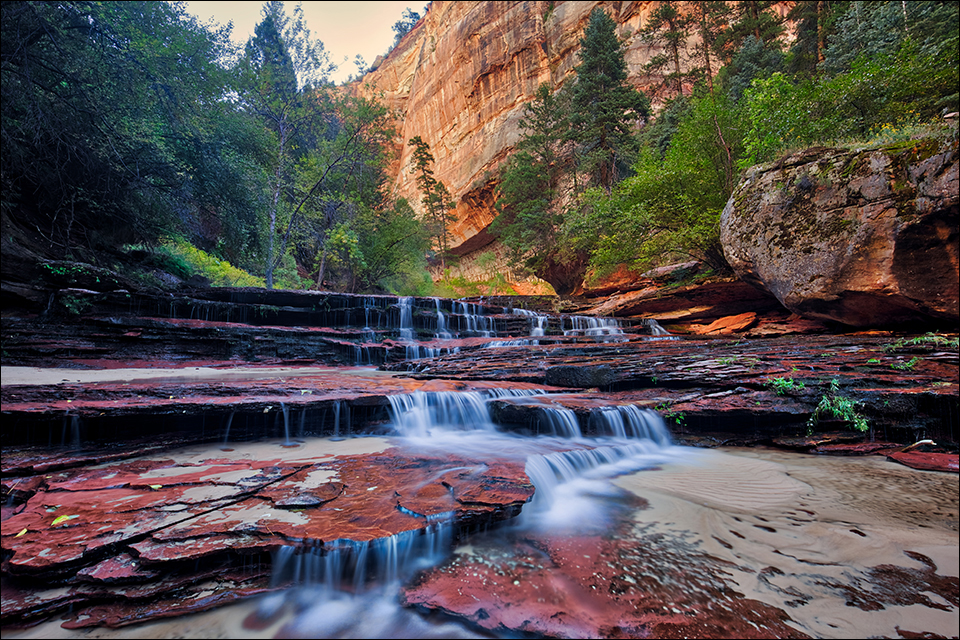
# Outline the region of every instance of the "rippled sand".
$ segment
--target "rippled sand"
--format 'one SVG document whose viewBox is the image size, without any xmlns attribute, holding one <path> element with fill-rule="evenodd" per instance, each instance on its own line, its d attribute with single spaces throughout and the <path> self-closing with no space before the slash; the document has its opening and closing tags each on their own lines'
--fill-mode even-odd
<svg viewBox="0 0 960 640">
<path fill-rule="evenodd" d="M 666 465 L 660 471 L 619 478 L 614 483 L 647 499 L 652 508 L 637 512 L 636 520 L 671 534 L 697 533 L 702 550 L 735 566 L 728 573 L 744 595 L 787 611 L 797 631 L 822 638 L 899 637 L 901 632 L 929 633 L 952 638 L 960 634 L 957 607 L 935 594 L 924 594 L 935 606 L 886 604 L 879 610 L 866 611 L 852 604 L 868 602 L 878 589 L 876 568 L 885 564 L 906 569 L 908 575 L 931 571 L 916 553 L 934 562 L 938 576 L 958 577 L 958 485 L 956 475 L 912 470 L 879 457 L 831 458 L 760 449 L 729 449 L 721 451 L 691 451 L 688 460 Z M 898 600 L 898 595 L 884 594 L 876 599 Z M 899 598 L 909 601 L 912 593 Z"/>
<path fill-rule="evenodd" d="M 821 457 L 759 449 L 697 450 L 677 447 L 671 461 L 655 469 L 618 477 L 613 483 L 647 500 L 650 507 L 634 512 L 637 529 L 690 540 L 704 553 L 717 559 L 736 588 L 744 596 L 786 611 L 795 630 L 819 638 L 905 637 L 912 633 L 948 637 L 960 636 L 957 605 L 922 589 L 931 577 L 958 577 L 958 482 L 955 474 L 916 471 L 878 457 L 856 458 Z M 55 622 L 16 632 L 4 629 L 3 638 L 240 638 L 277 637 L 475 637 L 473 631 L 447 621 L 427 621 L 396 606 L 390 598 L 374 595 L 307 608 L 301 616 L 280 615 L 259 631 L 243 626 L 252 612 L 270 606 L 269 598 L 228 606 L 210 612 L 132 627 L 75 632 L 62 629 Z M 298 597 L 316 602 L 319 594 L 304 589 Z M 271 595 L 279 608 L 291 602 Z M 880 608 L 863 603 L 885 601 Z"/>
</svg>

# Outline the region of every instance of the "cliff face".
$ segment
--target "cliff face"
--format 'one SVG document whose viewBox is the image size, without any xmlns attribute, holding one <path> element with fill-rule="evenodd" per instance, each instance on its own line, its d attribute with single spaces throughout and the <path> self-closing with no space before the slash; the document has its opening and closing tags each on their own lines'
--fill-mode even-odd
<svg viewBox="0 0 960 640">
<path fill-rule="evenodd" d="M 400 125 L 399 156 L 393 169 L 395 196 L 406 198 L 418 211 L 420 195 L 414 183 L 412 152 L 404 143 L 418 134 L 430 147 L 435 160 L 435 176 L 445 184 L 457 202 L 456 221 L 450 229 L 454 252 L 462 256 L 486 248 L 494 239 L 485 231 L 496 215 L 493 205 L 498 167 L 511 152 L 519 136 L 523 105 L 531 100 L 540 82 L 556 87 L 575 76 L 573 69 L 578 63 L 579 42 L 592 10 L 599 5 L 617 22 L 619 35 L 625 42 L 629 81 L 642 90 L 658 79 L 645 75 L 641 68 L 659 49 L 641 41 L 636 34 L 657 2 L 519 2 L 447 1 L 435 0 L 425 16 L 376 69 L 363 78 L 356 89 L 361 95 L 378 97 L 397 112 Z"/>
</svg>

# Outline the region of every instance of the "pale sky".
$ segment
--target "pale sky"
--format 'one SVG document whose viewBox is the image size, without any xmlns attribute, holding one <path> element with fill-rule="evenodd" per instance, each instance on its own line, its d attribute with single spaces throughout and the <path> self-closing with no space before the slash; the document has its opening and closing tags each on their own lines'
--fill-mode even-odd
<svg viewBox="0 0 960 640">
<path fill-rule="evenodd" d="M 427 2 L 419 0 L 348 2 L 347 1 L 302 1 L 306 24 L 313 38 L 323 42 L 332 62 L 340 66 L 331 79 L 339 84 L 351 75 L 357 75 L 357 68 L 353 62 L 355 55 L 360 54 L 368 65 L 372 64 L 377 56 L 386 52 L 394 40 L 393 24 L 400 20 L 406 7 L 424 16 Z M 260 22 L 263 2 L 233 1 L 185 1 L 186 10 L 206 23 L 211 19 L 220 24 L 233 23 L 232 40 L 242 45 L 253 34 L 256 24 Z M 292 16 L 296 2 L 285 2 L 287 16 Z"/>
</svg>

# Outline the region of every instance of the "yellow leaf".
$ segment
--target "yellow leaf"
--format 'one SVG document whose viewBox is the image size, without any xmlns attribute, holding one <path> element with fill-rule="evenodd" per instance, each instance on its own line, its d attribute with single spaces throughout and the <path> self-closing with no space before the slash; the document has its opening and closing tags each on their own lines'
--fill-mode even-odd
<svg viewBox="0 0 960 640">
<path fill-rule="evenodd" d="M 18 537 L 22 536 L 27 533 L 28 529 L 27 528 L 23 528 L 16 536 L 13 537 Z"/>
<path fill-rule="evenodd" d="M 154 485 L 149 485 L 150 488 L 154 490 L 159 490 L 164 485 L 158 484 L 152 484 Z"/>
<path fill-rule="evenodd" d="M 78 515 L 61 515 L 53 520 L 52 525 L 56 525 L 62 522 L 79 517 Z"/>
</svg>

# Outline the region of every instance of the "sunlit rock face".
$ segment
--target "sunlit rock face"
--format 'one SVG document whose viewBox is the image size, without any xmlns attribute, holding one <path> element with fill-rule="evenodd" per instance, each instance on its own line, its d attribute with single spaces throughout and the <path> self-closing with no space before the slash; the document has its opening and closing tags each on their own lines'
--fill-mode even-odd
<svg viewBox="0 0 960 640">
<path fill-rule="evenodd" d="M 934 141 L 911 142 L 870 150 L 809 149 L 771 165 L 762 165 L 749 171 L 730 199 L 721 218 L 721 239 L 727 259 L 740 278 L 774 294 L 786 308 L 805 317 L 835 321 L 854 326 L 888 326 L 896 323 L 929 322 L 958 322 L 958 189 L 958 161 L 955 145 L 944 148 Z"/>
<path fill-rule="evenodd" d="M 641 89 L 660 79 L 643 73 L 642 67 L 660 48 L 641 42 L 637 34 L 656 2 L 433 2 L 424 17 L 375 70 L 363 77 L 356 90 L 362 95 L 378 97 L 399 114 L 401 144 L 418 134 L 428 143 L 435 160 L 435 176 L 445 184 L 457 202 L 457 221 L 451 226 L 452 244 L 462 254 L 474 251 L 493 241 L 493 237 L 482 233 L 497 214 L 492 203 L 498 168 L 511 152 L 520 134 L 519 122 L 524 104 L 530 101 L 541 82 L 557 87 L 575 76 L 574 68 L 578 63 L 579 42 L 594 7 L 600 6 L 617 22 L 619 35 L 625 42 L 629 81 Z M 394 195 L 404 197 L 418 210 L 420 195 L 415 185 L 411 148 L 404 146 L 394 167 Z"/>
</svg>

